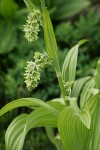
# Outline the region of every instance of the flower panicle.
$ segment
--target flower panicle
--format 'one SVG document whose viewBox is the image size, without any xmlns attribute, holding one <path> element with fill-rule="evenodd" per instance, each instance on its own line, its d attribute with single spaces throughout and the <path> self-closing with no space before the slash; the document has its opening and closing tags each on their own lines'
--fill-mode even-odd
<svg viewBox="0 0 100 150">
<path fill-rule="evenodd" d="M 40 10 L 34 9 L 33 10 L 29 15 L 28 15 L 26 23 L 24 26 L 25 38 L 29 41 L 27 42 L 31 42 L 29 43 L 36 41 L 38 38 L 38 34 L 40 30 L 39 27 L 42 25 L 41 14 Z"/>
<path fill-rule="evenodd" d="M 27 63 L 27 64 L 25 68 L 26 69 L 25 72 L 24 77 L 25 75 L 25 82 L 28 89 L 31 90 L 37 87 L 38 86 L 38 82 L 40 79 L 40 72 L 38 72 L 38 70 L 36 68 L 36 64 L 32 61 L 28 62 Z"/>
<path fill-rule="evenodd" d="M 44 67 L 52 64 L 52 60 L 51 60 L 46 52 L 42 53 L 38 52 L 36 52 L 33 58 L 34 58 L 34 59 L 37 64 L 38 65 L 42 68 L 44 68 Z"/>
<path fill-rule="evenodd" d="M 50 59 L 49 58 L 48 54 L 46 52 L 42 53 L 38 52 L 35 52 L 35 54 L 33 58 L 34 58 L 34 62 L 32 61 L 27 62 L 27 64 L 25 68 L 25 72 L 24 76 L 26 85 L 29 90 L 35 89 L 37 87 L 39 83 L 41 72 L 42 68 L 43 68 L 48 65 L 51 65 L 52 63 Z"/>
</svg>

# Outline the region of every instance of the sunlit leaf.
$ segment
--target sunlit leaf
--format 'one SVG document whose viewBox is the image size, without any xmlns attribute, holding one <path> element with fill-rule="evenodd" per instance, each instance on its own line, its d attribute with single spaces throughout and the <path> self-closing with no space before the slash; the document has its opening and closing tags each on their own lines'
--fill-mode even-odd
<svg viewBox="0 0 100 150">
<path fill-rule="evenodd" d="M 75 81 L 73 87 L 71 96 L 73 97 L 77 97 L 78 98 L 82 89 L 83 88 L 85 83 L 91 78 L 89 77 L 83 77 L 85 78 L 81 78 Z"/>
<path fill-rule="evenodd" d="M 5 139 L 6 149 L 9 150 L 20 150 L 22 149 L 23 141 L 23 137 L 25 130 L 24 132 L 25 128 L 25 127 L 28 115 L 27 114 L 23 114 L 19 116 L 14 119 L 8 128 L 6 132 Z"/>
<path fill-rule="evenodd" d="M 10 125 L 7 130 L 5 138 L 6 144 L 6 149 L 9 150 L 22 150 L 23 147 L 26 134 L 28 133 L 30 129 L 41 126 L 56 127 L 57 127 L 57 125 L 58 117 L 54 114 L 48 109 L 48 110 L 42 107 L 37 107 L 39 108 L 35 108 L 35 110 L 34 110 L 28 115 L 25 114 L 21 115 L 14 119 L 14 120 Z M 63 109 L 63 105 L 60 103 L 56 104 L 58 103 L 53 101 L 51 102 L 50 102 L 53 107 L 57 109 L 58 112 L 59 110 L 59 112 Z"/>
<path fill-rule="evenodd" d="M 80 96 L 80 106 L 81 108 L 84 107 L 85 104 L 90 97 L 94 95 L 92 94 L 91 90 L 94 86 L 95 85 L 94 80 L 93 78 L 89 80 L 85 85 Z"/>
<path fill-rule="evenodd" d="M 72 106 L 65 108 L 61 113 L 58 120 L 58 127 L 59 133 L 63 143 L 65 150 L 88 150 L 89 146 L 89 144 L 91 136 L 90 129 L 89 130 L 90 126 L 90 116 L 89 112 L 87 108 L 85 108 L 85 111 L 80 113 L 81 112 L 76 111 Z M 84 121 L 84 125 L 83 123 Z"/>
<path fill-rule="evenodd" d="M 33 107 L 31 106 L 41 106 L 47 110 L 49 110 L 54 114 L 57 116 L 58 116 L 58 114 L 57 110 L 52 107 L 48 104 L 44 102 L 41 100 L 34 98 L 21 98 L 23 99 L 19 99 L 11 102 L 4 106 L 0 111 L 0 116 L 13 109 L 16 108 L 24 106 L 30 107 L 29 106 Z"/>
<path fill-rule="evenodd" d="M 63 67 L 62 68 L 62 72 L 63 80 L 66 81 L 74 81 L 75 79 L 76 67 L 77 63 L 78 51 L 79 46 L 84 43 L 88 41 L 86 40 L 80 40 L 82 41 L 78 41 L 80 42 L 72 48 L 68 53 L 64 61 Z"/>
<path fill-rule="evenodd" d="M 100 58 L 97 63 L 96 73 L 95 77 L 95 81 L 96 89 L 97 87 L 100 91 Z"/>
<path fill-rule="evenodd" d="M 51 59 L 52 57 L 55 67 L 55 68 L 59 68 L 58 54 L 58 50 L 56 41 L 54 33 L 52 24 L 50 18 L 50 17 L 46 8 L 45 7 L 43 12 L 44 16 L 44 35 L 45 39 L 46 49 L 50 57 Z"/>
<path fill-rule="evenodd" d="M 28 131 L 32 128 L 42 126 L 49 126 L 56 127 L 57 125 L 57 117 L 54 115 L 48 110 L 48 111 L 42 108 L 38 108 L 35 110 L 26 117 L 23 116 L 25 115 L 21 115 L 19 116 L 15 119 L 14 120 L 11 124 L 7 130 L 5 138 L 6 144 L 6 149 L 9 150 L 22 150 L 24 143 L 25 137 Z"/>
<path fill-rule="evenodd" d="M 90 150 L 99 150 L 100 148 L 100 98 L 98 97 L 97 101 L 97 105 L 96 105 L 94 113 L 92 117 L 93 128 L 92 131 L 92 138 L 91 143 Z"/>
</svg>

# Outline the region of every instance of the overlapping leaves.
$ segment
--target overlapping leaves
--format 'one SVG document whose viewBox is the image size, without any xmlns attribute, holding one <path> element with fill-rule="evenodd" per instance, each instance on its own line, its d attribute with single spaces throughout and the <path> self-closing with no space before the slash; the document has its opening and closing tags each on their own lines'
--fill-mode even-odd
<svg viewBox="0 0 100 150">
<path fill-rule="evenodd" d="M 65 150 L 86 150 L 89 146 L 89 142 L 91 137 L 90 128 L 89 130 L 90 126 L 91 119 L 90 114 L 87 108 L 85 108 L 85 112 L 79 112 L 72 107 L 71 106 L 69 107 L 64 109 L 61 113 L 59 117 L 58 124 L 58 128 L 63 144 L 65 148 Z"/>
</svg>

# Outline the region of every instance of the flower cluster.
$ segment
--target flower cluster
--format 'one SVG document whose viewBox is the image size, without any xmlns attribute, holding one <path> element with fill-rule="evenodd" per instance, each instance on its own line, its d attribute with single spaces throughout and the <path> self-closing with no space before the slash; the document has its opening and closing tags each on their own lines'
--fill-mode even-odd
<svg viewBox="0 0 100 150">
<path fill-rule="evenodd" d="M 24 25 L 25 37 L 30 43 L 37 40 L 38 38 L 38 32 L 40 31 L 39 26 L 42 25 L 41 14 L 41 12 L 39 10 L 33 9 L 33 12 L 30 13 L 27 18 L 26 25 Z"/>
<path fill-rule="evenodd" d="M 35 62 L 36 62 L 37 66 L 39 69 L 44 68 L 44 67 L 52 64 L 52 60 L 51 60 L 46 52 L 42 53 L 38 52 L 36 52 L 33 58 L 34 58 Z"/>
<path fill-rule="evenodd" d="M 48 65 L 51 65 L 52 63 L 52 62 L 49 57 L 47 53 L 45 51 L 44 53 L 36 52 L 33 58 L 34 58 L 34 63 L 33 61 L 27 62 L 27 65 L 25 69 L 26 69 L 25 72 L 24 77 L 25 75 L 25 82 L 27 86 L 28 89 L 30 90 L 35 89 L 38 85 L 40 79 L 41 69 Z"/>
<path fill-rule="evenodd" d="M 31 61 L 26 63 L 28 64 L 27 65 L 25 69 L 26 69 L 25 72 L 24 77 L 25 75 L 25 82 L 27 86 L 28 89 L 31 90 L 33 89 L 31 88 L 36 88 L 38 84 L 38 82 L 40 79 L 40 74 L 37 69 L 36 66 L 35 62 Z"/>
<path fill-rule="evenodd" d="M 68 82 L 64 82 L 64 86 L 66 95 L 65 99 L 68 101 L 70 101 L 71 89 L 73 82 L 74 81 L 66 81 Z"/>
</svg>

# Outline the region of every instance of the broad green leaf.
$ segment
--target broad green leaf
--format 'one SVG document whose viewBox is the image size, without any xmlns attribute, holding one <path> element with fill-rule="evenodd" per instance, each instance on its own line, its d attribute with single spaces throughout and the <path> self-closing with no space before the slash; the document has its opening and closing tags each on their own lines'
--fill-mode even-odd
<svg viewBox="0 0 100 150">
<path fill-rule="evenodd" d="M 65 150 L 88 150 L 89 146 L 89 144 L 91 136 L 90 129 L 89 130 L 90 126 L 90 115 L 88 110 L 87 107 L 86 107 L 84 111 L 79 112 L 76 110 L 71 106 L 70 106 L 66 108 L 60 113 L 58 120 L 58 128 L 60 136 L 62 140 L 62 142 L 65 148 Z M 84 125 L 83 123 L 84 121 Z"/>
<path fill-rule="evenodd" d="M 14 18 L 14 15 L 16 11 L 18 8 L 18 7 L 17 3 L 13 0 L 1 0 L 0 3 L 0 11 L 1 15 L 7 19 L 11 19 Z"/>
<path fill-rule="evenodd" d="M 0 116 L 13 109 L 16 108 L 24 106 L 30 107 L 29 106 L 33 107 L 31 106 L 41 106 L 47 110 L 49 110 L 54 114 L 57 116 L 58 116 L 58 114 L 57 110 L 52 107 L 48 104 L 44 102 L 41 100 L 34 98 L 23 98 L 21 99 L 15 100 L 9 103 L 3 107 L 0 111 Z"/>
<path fill-rule="evenodd" d="M 64 81 L 74 81 L 75 79 L 76 67 L 77 63 L 78 51 L 79 46 L 84 43 L 88 41 L 86 40 L 80 40 L 82 41 L 78 41 L 80 42 L 72 48 L 68 53 L 64 61 L 64 63 L 62 69 L 62 76 Z"/>
<path fill-rule="evenodd" d="M 6 146 L 7 150 L 22 150 L 26 134 L 28 133 L 30 129 L 41 126 L 57 127 L 57 125 L 58 117 L 54 114 L 48 109 L 48 110 L 42 107 L 37 107 L 39 108 L 35 108 L 34 112 L 33 110 L 29 115 L 21 115 L 19 116 L 15 119 L 14 120 L 11 124 L 7 130 L 5 138 L 6 142 Z M 63 105 L 60 103 L 56 104 L 58 103 L 53 101 L 51 102 L 50 102 L 52 106 L 58 110 L 56 111 L 60 111 L 59 112 L 63 109 Z M 23 120 L 24 118 L 24 122 Z"/>
<path fill-rule="evenodd" d="M 91 117 L 89 108 L 87 104 L 85 105 L 84 106 L 82 109 L 79 109 L 77 102 L 75 98 L 71 98 L 70 104 L 73 108 L 74 110 L 77 114 L 84 125 L 88 128 L 90 128 L 91 121 Z"/>
<path fill-rule="evenodd" d="M 51 110 L 43 108 L 44 107 L 39 107 L 37 108 L 29 115 L 28 120 L 29 120 L 28 123 L 27 128 L 28 132 L 32 127 L 33 129 L 33 125 L 35 128 L 35 126 L 42 126 L 43 122 L 42 124 L 42 120 L 44 122 L 43 120 L 44 118 L 46 122 L 45 124 L 47 125 L 50 125 L 50 121 L 51 123 L 51 126 L 56 127 L 57 126 L 57 122 L 58 116 L 51 112 Z M 57 112 L 59 116 L 59 113 L 63 110 L 65 106 L 59 102 L 53 100 L 48 102 L 49 106 L 50 106 L 57 111 Z M 37 125 L 38 119 L 36 119 L 35 123 L 32 124 L 33 120 L 32 122 L 33 119 L 31 118 L 35 118 L 37 115 L 35 114 L 41 115 L 40 119 L 41 117 L 41 123 L 39 119 L 39 121 L 38 125 Z M 44 113 L 46 117 L 46 120 L 44 117 Z M 55 123 L 52 124 L 53 121 Z M 52 117 L 49 117 L 50 116 Z"/>
<path fill-rule="evenodd" d="M 6 150 L 20 150 L 22 149 L 23 137 L 25 130 L 24 132 L 25 128 L 25 127 L 28 115 L 27 114 L 23 114 L 19 116 L 14 119 L 8 128 L 6 132 L 5 137 Z"/>
<path fill-rule="evenodd" d="M 94 87 L 94 83 L 95 85 L 94 80 L 93 78 L 89 80 L 85 85 L 80 96 L 80 106 L 81 108 L 84 107 L 85 104 L 90 97 L 93 96 L 91 89 L 95 88 Z"/>
<path fill-rule="evenodd" d="M 50 112 L 49 110 L 45 110 L 44 108 L 38 108 L 31 113 L 32 114 L 27 115 L 27 117 L 25 121 L 23 121 L 23 115 L 20 115 L 20 118 L 18 117 L 15 119 L 14 120 L 11 124 L 7 130 L 5 138 L 6 144 L 6 146 L 7 150 L 21 150 L 23 148 L 25 137 L 28 131 L 32 128 L 42 126 L 51 126 L 56 127 L 57 125 L 57 117 Z"/>
<path fill-rule="evenodd" d="M 46 49 L 51 59 L 52 58 L 53 59 L 53 63 L 54 63 L 56 69 L 59 70 L 59 66 L 58 55 L 58 50 L 56 41 L 54 33 L 52 24 L 50 18 L 50 17 L 46 8 L 45 7 L 43 11 L 44 17 L 44 34 L 46 46 Z"/>
<path fill-rule="evenodd" d="M 65 104 L 63 98 L 55 98 L 49 101 L 46 102 L 48 103 L 55 108 L 58 107 L 60 103 L 60 108 L 62 106 L 62 107 L 65 107 Z M 57 108 L 58 109 L 58 108 Z M 61 108 L 60 109 L 61 109 Z"/>
<path fill-rule="evenodd" d="M 81 78 L 75 81 L 73 87 L 71 96 L 74 97 L 78 98 L 82 89 L 83 88 L 85 83 L 91 78 L 89 77 L 83 77 L 85 78 Z"/>
<path fill-rule="evenodd" d="M 58 117 L 55 113 L 52 113 L 50 109 L 46 109 L 42 107 L 39 107 L 37 108 L 31 113 L 30 114 L 28 117 L 27 122 L 27 133 L 31 128 L 35 127 L 42 126 L 48 126 L 57 127 L 57 123 Z M 49 105 L 53 107 L 52 108 L 56 110 L 58 114 L 59 116 L 59 114 L 63 109 L 65 106 L 59 102 L 51 101 L 50 100 Z"/>
<path fill-rule="evenodd" d="M 26 5 L 29 11 L 33 11 L 33 9 L 37 9 L 37 7 L 33 4 L 31 0 L 24 0 L 24 2 Z"/>
<path fill-rule="evenodd" d="M 92 117 L 93 126 L 92 133 L 92 137 L 90 150 L 99 150 L 100 148 L 100 98 L 98 95 L 97 105 L 96 105 L 94 113 Z"/>
<path fill-rule="evenodd" d="M 91 115 L 93 115 L 95 110 L 96 110 L 97 104 L 98 104 L 98 100 L 99 92 L 98 93 L 94 95 L 88 99 L 87 104 L 89 108 Z"/>
<path fill-rule="evenodd" d="M 96 89 L 97 87 L 100 91 L 100 58 L 97 63 L 96 73 L 95 77 L 95 81 Z"/>
<path fill-rule="evenodd" d="M 100 101 L 99 94 L 100 94 L 98 90 L 97 94 L 90 98 L 87 103 L 88 106 L 90 111 L 92 120 L 91 125 L 91 138 L 89 150 L 99 150 L 100 148 Z"/>
<path fill-rule="evenodd" d="M 52 114 L 50 110 L 44 110 L 46 109 L 39 107 L 41 108 L 37 108 L 31 113 L 30 114 L 28 117 L 26 127 L 26 132 L 27 132 L 31 129 L 35 127 L 49 126 L 50 127 L 57 127 L 57 123 L 58 117 L 54 114 Z"/>
<path fill-rule="evenodd" d="M 13 50 L 13 49 L 16 45 L 16 39 L 17 41 L 16 34 L 16 29 L 15 25 L 9 22 L 7 22 L 1 21 L 0 24 L 0 54 L 4 54 L 9 52 L 9 51 Z M 6 25 L 6 29 L 5 27 Z"/>
<path fill-rule="evenodd" d="M 46 126 L 46 129 L 47 127 L 50 131 L 51 127 L 57 127 L 58 117 L 55 116 L 50 113 L 50 110 L 49 112 L 43 108 L 39 107 L 41 108 L 38 108 L 33 112 L 29 115 L 27 122 L 28 122 L 27 125 L 27 129 L 28 131 L 32 128 L 40 126 Z M 50 105 L 51 106 L 56 109 L 59 113 L 62 111 L 65 106 L 61 103 L 58 101 L 61 99 L 53 99 L 53 100 L 48 102 Z M 61 141 L 60 140 L 55 138 L 54 141 L 54 142 L 56 146 L 57 148 L 59 144 L 60 145 L 61 145 Z M 40 117 L 36 118 L 36 117 L 38 114 L 38 117 L 40 113 L 41 116 Z M 36 119 L 35 118 L 35 123 L 33 120 L 35 117 Z M 60 150 L 64 150 L 62 149 L 57 149 Z M 34 123 L 32 124 L 33 121 Z M 41 121 L 40 119 L 41 117 Z"/>
</svg>

